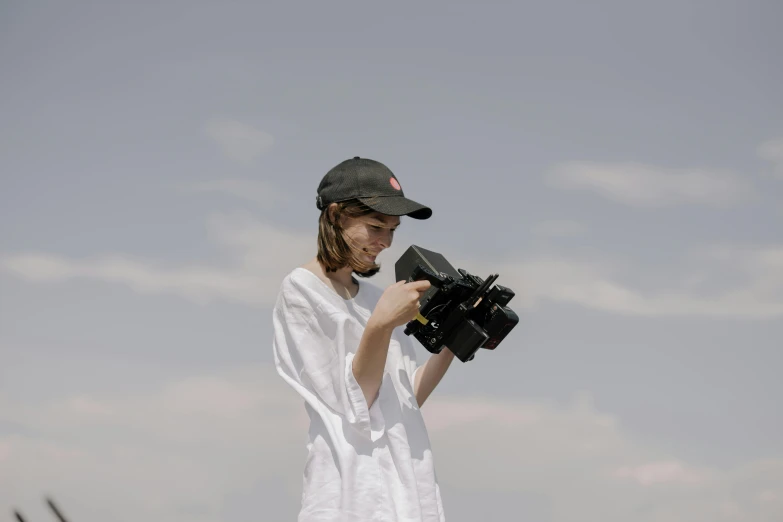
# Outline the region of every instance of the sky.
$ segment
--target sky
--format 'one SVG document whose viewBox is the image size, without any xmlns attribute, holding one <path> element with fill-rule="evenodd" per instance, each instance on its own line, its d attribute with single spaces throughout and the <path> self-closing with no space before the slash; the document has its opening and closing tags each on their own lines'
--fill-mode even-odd
<svg viewBox="0 0 783 522">
<path fill-rule="evenodd" d="M 783 5 L 774 1 L 418 2 L 362 3 L 196 2 L 3 2 L 0 6 L 0 508 L 0 519 L 18 509 L 31 521 L 53 520 L 42 499 L 49 494 L 73 522 L 144 520 L 198 522 L 296 520 L 308 429 L 303 403 L 274 371 L 270 314 L 282 277 L 315 255 L 317 184 L 331 166 L 356 155 L 381 160 L 398 176 L 406 195 L 433 208 L 432 219 L 403 221 L 373 283 L 382 287 L 394 282 L 394 261 L 412 244 L 443 254 L 453 265 L 512 288 L 520 324 L 495 351 L 481 350 L 469 364 L 456 361 L 423 408 L 448 521 L 507 520 L 546 522 L 769 522 L 783 519 L 783 351 L 783 31 Z"/>
</svg>

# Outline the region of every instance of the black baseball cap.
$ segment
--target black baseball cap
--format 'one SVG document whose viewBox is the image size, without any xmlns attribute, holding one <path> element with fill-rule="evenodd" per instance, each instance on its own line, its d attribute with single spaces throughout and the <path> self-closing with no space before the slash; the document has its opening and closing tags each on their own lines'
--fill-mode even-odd
<svg viewBox="0 0 783 522">
<path fill-rule="evenodd" d="M 370 208 L 382 214 L 397 216 L 405 215 L 420 220 L 428 219 L 433 214 L 431 209 L 406 197 L 398 180 L 389 168 L 378 161 L 357 157 L 342 162 L 328 171 L 319 184 L 316 201 L 318 210 L 326 209 L 329 204 L 353 199 L 357 199 Z"/>
</svg>

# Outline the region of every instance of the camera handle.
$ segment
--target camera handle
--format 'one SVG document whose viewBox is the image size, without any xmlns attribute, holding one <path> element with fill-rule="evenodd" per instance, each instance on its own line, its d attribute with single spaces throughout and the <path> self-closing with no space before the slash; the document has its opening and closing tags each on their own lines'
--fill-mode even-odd
<svg viewBox="0 0 783 522">
<path fill-rule="evenodd" d="M 441 277 L 419 263 L 414 269 L 407 281 L 410 282 L 421 280 L 428 280 L 435 288 L 441 288 L 445 282 L 444 278 Z M 427 325 L 430 321 L 419 312 L 416 316 L 414 320 L 410 321 L 406 327 L 405 331 L 405 335 L 409 335 L 415 330 L 422 325 Z M 417 320 L 420 325 L 416 325 Z"/>
</svg>

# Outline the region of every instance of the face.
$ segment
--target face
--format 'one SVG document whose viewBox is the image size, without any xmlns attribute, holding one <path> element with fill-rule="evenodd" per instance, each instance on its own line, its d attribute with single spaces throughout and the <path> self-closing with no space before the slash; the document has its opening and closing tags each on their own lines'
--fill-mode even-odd
<svg viewBox="0 0 783 522">
<path fill-rule="evenodd" d="M 378 254 L 391 246 L 395 230 L 400 225 L 400 218 L 396 216 L 390 216 L 375 212 L 368 215 L 355 218 L 344 217 L 343 226 L 346 240 L 350 241 L 364 252 L 364 261 L 375 264 Z"/>
</svg>

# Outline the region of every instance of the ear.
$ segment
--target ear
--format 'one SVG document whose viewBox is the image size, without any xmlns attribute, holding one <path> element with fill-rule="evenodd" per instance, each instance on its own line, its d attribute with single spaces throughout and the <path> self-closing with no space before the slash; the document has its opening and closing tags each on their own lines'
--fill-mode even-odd
<svg viewBox="0 0 783 522">
<path fill-rule="evenodd" d="M 328 218 L 330 223 L 335 223 L 338 207 L 337 203 L 331 203 L 328 207 L 327 212 Z"/>
</svg>

